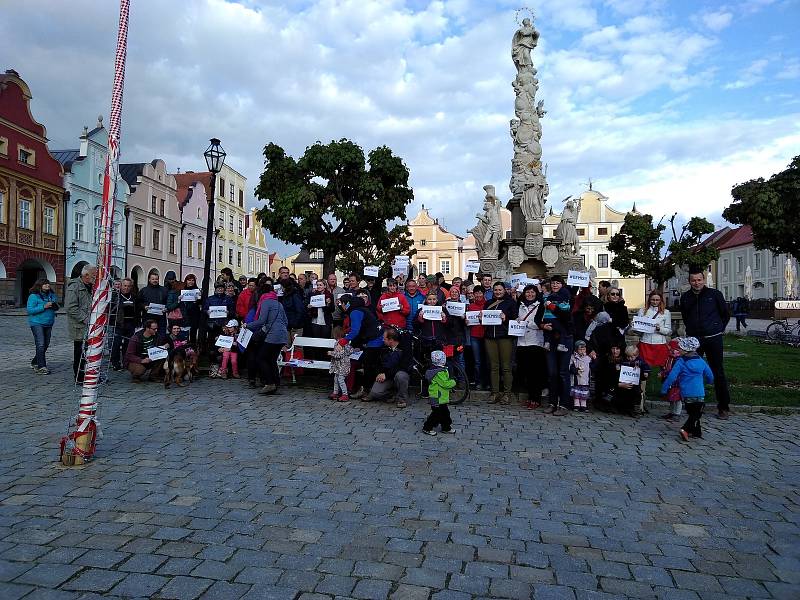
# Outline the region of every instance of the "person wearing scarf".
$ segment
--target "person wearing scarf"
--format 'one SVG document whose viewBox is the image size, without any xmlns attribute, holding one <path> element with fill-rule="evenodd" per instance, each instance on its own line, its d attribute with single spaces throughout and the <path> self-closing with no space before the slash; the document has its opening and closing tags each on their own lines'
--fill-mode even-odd
<svg viewBox="0 0 800 600">
<path fill-rule="evenodd" d="M 537 314 L 541 320 L 544 309 L 544 304 L 540 298 L 538 290 L 534 285 L 526 285 L 518 303 L 518 313 L 517 320 L 524 322 L 526 326 L 525 335 L 518 338 L 516 360 L 517 374 L 516 378 L 525 382 L 525 388 L 528 394 L 527 409 L 537 408 L 540 404 L 541 393 L 548 383 L 547 354 L 544 347 L 544 335 L 536 321 Z"/>
</svg>

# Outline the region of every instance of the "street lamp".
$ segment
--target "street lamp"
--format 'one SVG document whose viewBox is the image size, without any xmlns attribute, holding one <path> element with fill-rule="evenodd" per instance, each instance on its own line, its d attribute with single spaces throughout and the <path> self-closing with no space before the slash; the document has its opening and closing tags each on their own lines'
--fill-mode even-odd
<svg viewBox="0 0 800 600">
<path fill-rule="evenodd" d="M 201 293 L 201 298 L 204 303 L 208 296 L 210 283 L 212 254 L 214 249 L 210 241 L 213 240 L 214 233 L 215 203 L 215 193 L 216 177 L 223 167 L 226 154 L 220 144 L 220 140 L 216 138 L 211 138 L 209 146 L 204 153 L 208 169 L 211 173 L 210 190 L 210 195 L 208 199 L 208 206 L 206 240 L 204 263 L 204 272 Z"/>
</svg>

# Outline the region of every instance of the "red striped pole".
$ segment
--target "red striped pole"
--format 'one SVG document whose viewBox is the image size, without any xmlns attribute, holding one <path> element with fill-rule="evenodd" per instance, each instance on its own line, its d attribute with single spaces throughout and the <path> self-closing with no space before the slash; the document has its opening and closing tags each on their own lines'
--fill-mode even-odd
<svg viewBox="0 0 800 600">
<path fill-rule="evenodd" d="M 108 153 L 105 166 L 101 215 L 101 232 L 97 258 L 98 275 L 94 286 L 86 349 L 85 373 L 76 422 L 77 429 L 68 436 L 74 444 L 62 440 L 62 460 L 64 460 L 64 444 L 68 444 L 75 460 L 63 461 L 81 464 L 94 453 L 97 430 L 97 396 L 108 321 L 108 309 L 111 293 L 111 268 L 113 252 L 113 221 L 116 198 L 117 180 L 119 176 L 119 148 L 127 43 L 127 35 L 130 0 L 120 0 L 120 12 L 108 136 Z"/>
</svg>

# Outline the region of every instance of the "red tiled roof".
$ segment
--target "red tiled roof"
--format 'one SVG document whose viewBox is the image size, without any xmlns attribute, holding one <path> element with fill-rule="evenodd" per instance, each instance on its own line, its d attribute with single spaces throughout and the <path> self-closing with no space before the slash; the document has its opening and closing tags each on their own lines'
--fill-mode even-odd
<svg viewBox="0 0 800 600">
<path fill-rule="evenodd" d="M 745 225 L 731 231 L 731 233 L 714 246 L 719 250 L 751 244 L 753 241 L 753 236 L 751 227 L 749 225 Z"/>
</svg>

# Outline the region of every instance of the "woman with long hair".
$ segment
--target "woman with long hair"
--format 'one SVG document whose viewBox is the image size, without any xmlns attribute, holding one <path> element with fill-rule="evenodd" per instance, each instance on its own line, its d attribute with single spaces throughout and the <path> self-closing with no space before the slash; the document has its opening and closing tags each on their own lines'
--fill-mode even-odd
<svg viewBox="0 0 800 600">
<path fill-rule="evenodd" d="M 541 315 L 545 309 L 537 287 L 533 285 L 526 285 L 518 302 L 518 313 L 517 320 L 526 324 L 525 335 L 517 339 L 516 365 L 517 369 L 515 379 L 523 382 L 528 395 L 527 407 L 531 409 L 536 408 L 540 405 L 542 391 L 548 384 L 547 353 L 544 347 L 544 333 L 535 320 L 537 314 Z"/>
<path fill-rule="evenodd" d="M 511 404 L 512 398 L 513 378 L 512 371 L 513 349 L 513 342 L 508 332 L 508 322 L 517 317 L 517 305 L 507 293 L 503 281 L 496 281 L 492 288 L 493 297 L 485 305 L 482 312 L 489 310 L 501 310 L 501 325 L 489 325 L 484 327 L 484 341 L 490 367 L 490 375 L 492 391 L 489 403 Z M 501 373 L 503 386 L 501 391 Z"/>
<path fill-rule="evenodd" d="M 193 301 L 188 301 L 184 300 L 180 302 L 180 307 L 182 311 L 184 319 L 184 324 L 190 326 L 190 342 L 193 346 L 196 342 L 197 333 L 201 317 L 201 300 L 196 276 L 192 274 L 185 275 L 182 290 L 197 290 L 197 300 Z"/>
<path fill-rule="evenodd" d="M 35 357 L 29 362 L 37 374 L 49 374 L 46 362 L 46 352 L 49 347 L 53 325 L 58 308 L 57 297 L 51 289 L 50 282 L 44 278 L 39 278 L 30 289 L 30 294 L 27 301 L 27 312 L 29 325 L 33 334 L 35 345 Z"/>
<path fill-rule="evenodd" d="M 640 357 L 651 366 L 664 367 L 669 356 L 669 349 L 668 345 L 672 331 L 670 311 L 666 309 L 663 296 L 658 290 L 654 290 L 649 293 L 646 307 L 639 309 L 637 316 L 655 320 L 655 331 L 650 333 L 642 333 L 639 345 Z"/>
</svg>

